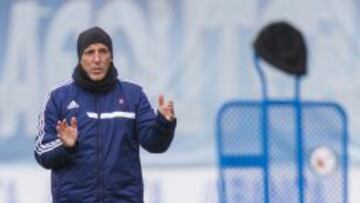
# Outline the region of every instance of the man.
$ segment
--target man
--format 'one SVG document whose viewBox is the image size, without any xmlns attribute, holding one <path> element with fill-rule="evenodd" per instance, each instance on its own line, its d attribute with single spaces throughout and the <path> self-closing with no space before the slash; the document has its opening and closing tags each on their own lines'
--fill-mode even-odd
<svg viewBox="0 0 360 203">
<path fill-rule="evenodd" d="M 62 83 L 52 90 L 47 99 L 40 119 L 39 130 L 35 146 L 35 157 L 40 165 L 51 170 L 51 179 L 53 203 L 90 203 L 94 202 L 109 203 L 143 203 L 143 184 L 139 154 L 140 145 L 149 152 L 158 153 L 166 151 L 173 139 L 176 123 L 173 102 L 164 100 L 162 94 L 158 100 L 158 114 L 154 112 L 141 88 L 137 85 L 117 79 L 117 71 L 113 64 L 113 55 L 111 37 L 99 27 L 93 27 L 81 33 L 78 38 L 77 47 L 79 62 L 72 75 L 72 79 Z"/>
</svg>

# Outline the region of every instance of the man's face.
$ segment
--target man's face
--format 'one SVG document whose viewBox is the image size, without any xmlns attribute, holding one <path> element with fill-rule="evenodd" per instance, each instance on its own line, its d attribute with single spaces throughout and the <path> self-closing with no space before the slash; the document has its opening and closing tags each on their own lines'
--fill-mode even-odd
<svg viewBox="0 0 360 203">
<path fill-rule="evenodd" d="M 90 45 L 84 50 L 84 51 L 81 57 L 80 62 L 80 63 L 84 70 L 88 75 L 90 79 L 96 82 L 98 82 L 104 79 L 109 69 L 110 65 L 112 61 L 111 54 L 108 48 L 108 47 L 101 43 L 95 43 Z"/>
</svg>

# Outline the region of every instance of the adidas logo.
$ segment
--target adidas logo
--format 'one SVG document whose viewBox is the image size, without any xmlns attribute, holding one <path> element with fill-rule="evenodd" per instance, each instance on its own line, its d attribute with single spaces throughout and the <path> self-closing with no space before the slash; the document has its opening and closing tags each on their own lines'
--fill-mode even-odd
<svg viewBox="0 0 360 203">
<path fill-rule="evenodd" d="M 79 108 L 79 105 L 73 100 L 72 100 L 67 107 L 68 110 L 72 109 Z"/>
</svg>

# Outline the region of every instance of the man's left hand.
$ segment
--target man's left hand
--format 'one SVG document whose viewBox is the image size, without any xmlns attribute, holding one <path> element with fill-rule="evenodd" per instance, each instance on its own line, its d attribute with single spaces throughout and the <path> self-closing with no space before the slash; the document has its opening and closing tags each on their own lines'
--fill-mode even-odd
<svg viewBox="0 0 360 203">
<path fill-rule="evenodd" d="M 170 101 L 165 101 L 164 97 L 163 95 L 159 95 L 158 100 L 158 106 L 159 104 L 158 111 L 169 121 L 173 121 L 175 118 L 174 108 L 173 101 L 169 100 Z"/>
</svg>

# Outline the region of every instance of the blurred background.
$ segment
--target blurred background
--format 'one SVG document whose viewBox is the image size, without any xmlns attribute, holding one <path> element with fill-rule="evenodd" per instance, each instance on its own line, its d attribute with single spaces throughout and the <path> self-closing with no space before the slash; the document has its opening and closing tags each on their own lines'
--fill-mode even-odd
<svg viewBox="0 0 360 203">
<path fill-rule="evenodd" d="M 150 203 L 217 203 L 217 179 L 218 174 L 215 136 L 216 130 L 216 116 L 221 106 L 229 100 L 259 100 L 261 96 L 260 82 L 253 63 L 253 51 L 252 44 L 259 30 L 268 23 L 279 20 L 286 20 L 303 32 L 308 47 L 308 75 L 303 79 L 302 98 L 308 100 L 337 102 L 346 110 L 349 122 L 349 195 L 351 203 L 360 202 L 360 194 L 356 194 L 355 189 L 360 188 L 360 0 L 354 0 L 212 0 L 79 0 L 75 1 L 39 0 L 0 0 L 0 203 L 50 203 L 49 172 L 37 165 L 33 153 L 33 148 L 41 105 L 46 94 L 58 83 L 69 78 L 77 62 L 76 45 L 77 36 L 82 30 L 95 25 L 101 26 L 112 36 L 114 47 L 114 62 L 121 78 L 131 79 L 142 86 L 155 107 L 157 97 L 161 92 L 168 98 L 174 100 L 178 119 L 178 126 L 175 138 L 168 153 L 155 155 L 142 151 L 145 185 L 145 202 Z M 269 95 L 273 98 L 293 98 L 294 80 L 273 69 L 267 69 L 266 73 L 269 78 Z"/>
</svg>

